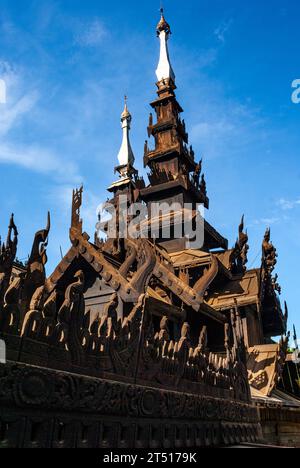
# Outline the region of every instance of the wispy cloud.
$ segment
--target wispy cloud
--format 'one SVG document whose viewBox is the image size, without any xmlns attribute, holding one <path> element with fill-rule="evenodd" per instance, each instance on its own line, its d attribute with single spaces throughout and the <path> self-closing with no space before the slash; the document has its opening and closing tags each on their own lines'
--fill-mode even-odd
<svg viewBox="0 0 300 468">
<path fill-rule="evenodd" d="M 283 198 L 282 198 L 278 201 L 277 205 L 283 210 L 286 211 L 295 209 L 295 208 L 300 206 L 300 198 L 295 200 L 290 200 Z"/>
<path fill-rule="evenodd" d="M 217 40 L 223 44 L 225 43 L 226 37 L 231 28 L 233 23 L 233 19 L 231 18 L 226 20 L 225 20 L 215 29 L 214 34 L 216 36 Z"/>
<path fill-rule="evenodd" d="M 108 32 L 103 22 L 98 18 L 97 18 L 88 23 L 83 23 L 78 27 L 78 31 L 75 35 L 75 43 L 80 46 L 85 47 L 93 47 L 97 46 L 102 43 L 105 37 L 107 36 Z"/>
<path fill-rule="evenodd" d="M 15 70 L 13 66 L 6 62 L 0 62 L 0 69 L 7 88 L 7 98 L 6 103 L 1 106 L 0 123 L 0 164 L 7 164 L 22 167 L 33 172 L 44 174 L 50 174 L 56 180 L 67 180 L 77 182 L 81 179 L 77 165 L 73 161 L 69 161 L 59 155 L 48 146 L 44 146 L 30 138 L 23 138 L 18 137 L 18 129 L 29 123 L 32 125 L 32 115 L 37 108 L 39 101 L 39 92 L 34 86 L 31 88 L 23 77 L 20 72 Z"/>
<path fill-rule="evenodd" d="M 18 122 L 23 116 L 32 110 L 37 102 L 38 98 L 38 92 L 33 92 L 23 96 L 16 102 L 11 105 L 3 106 L 1 115 L 0 116 L 0 137 L 6 135 Z"/>
<path fill-rule="evenodd" d="M 34 172 L 45 174 L 52 174 L 57 180 L 64 180 L 67 175 L 68 180 L 72 180 L 76 183 L 80 183 L 81 178 L 78 174 L 77 165 L 68 161 L 63 161 L 56 155 L 50 151 L 40 146 L 19 145 L 12 143 L 4 143 L 0 142 L 0 163 L 11 164 L 19 166 Z"/>
<path fill-rule="evenodd" d="M 272 217 L 268 218 L 262 218 L 254 220 L 250 223 L 250 227 L 253 226 L 262 226 L 269 227 L 276 224 L 280 223 L 281 219 L 280 217 Z"/>
</svg>

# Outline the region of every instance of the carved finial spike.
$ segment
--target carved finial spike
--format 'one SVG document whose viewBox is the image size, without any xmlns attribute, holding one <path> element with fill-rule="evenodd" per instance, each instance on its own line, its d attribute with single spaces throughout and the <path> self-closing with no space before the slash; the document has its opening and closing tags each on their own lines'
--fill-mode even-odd
<svg viewBox="0 0 300 468">
<path fill-rule="evenodd" d="M 11 244 L 11 236 L 13 230 L 14 232 L 14 239 L 15 243 L 17 241 L 18 233 L 17 228 L 14 221 L 14 214 L 12 214 L 10 218 L 10 222 L 9 222 L 7 239 L 6 244 L 6 246 L 8 249 Z M 1 245 L 1 241 L 0 243 Z"/>
<path fill-rule="evenodd" d="M 48 211 L 47 218 L 47 225 L 46 230 L 49 234 L 51 227 L 51 218 L 50 211 Z"/>
<path fill-rule="evenodd" d="M 239 228 L 239 232 L 242 233 L 244 229 L 245 220 L 245 216 L 243 213 L 241 220 L 240 226 Z"/>
<path fill-rule="evenodd" d="M 284 303 L 285 307 L 285 319 L 288 320 L 288 318 L 289 313 L 288 306 L 286 300 Z"/>
<path fill-rule="evenodd" d="M 293 338 L 296 346 L 298 349 L 298 342 L 296 328 L 294 324 L 293 327 Z"/>
<path fill-rule="evenodd" d="M 270 241 L 271 237 L 271 229 L 269 226 L 266 230 L 265 235 L 265 240 Z"/>
</svg>

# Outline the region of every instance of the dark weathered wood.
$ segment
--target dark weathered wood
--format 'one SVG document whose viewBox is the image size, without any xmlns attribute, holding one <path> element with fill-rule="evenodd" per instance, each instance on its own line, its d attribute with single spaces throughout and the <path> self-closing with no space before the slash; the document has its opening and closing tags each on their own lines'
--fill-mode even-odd
<svg viewBox="0 0 300 468">
<path fill-rule="evenodd" d="M 299 369 L 285 366 L 289 335 L 286 335 L 288 310 L 283 311 L 279 299 L 281 290 L 275 270 L 277 254 L 268 229 L 263 240 L 261 268 L 247 271 L 248 237 L 243 216 L 238 231 L 238 238 L 232 249 L 228 249 L 228 241 L 204 219 L 204 245 L 196 250 L 190 248 L 183 232 L 178 238 L 171 234 L 164 240 L 160 234 L 163 214 L 151 219 L 153 203 L 178 203 L 179 215 L 188 210 L 194 225 L 199 218 L 199 202 L 209 209 L 209 202 L 202 160 L 198 163 L 181 115 L 183 111 L 175 95 L 176 86 L 174 72 L 157 83 L 157 98 L 151 105 L 156 115 L 150 114 L 147 136 L 154 138 L 154 149 L 145 143 L 144 162 L 149 171 L 149 186 L 134 168 L 134 155 L 115 168 L 120 177 L 108 189 L 111 199 L 106 203 L 113 207 L 117 230 L 116 236 L 92 240 L 83 230 L 81 211 L 83 188 L 73 191 L 70 235 L 71 247 L 47 280 L 45 270 L 50 223 L 49 214 L 46 228 L 36 233 L 27 265 L 16 264 L 18 233 L 12 216 L 6 242 L 0 245 L 0 339 L 6 343 L 8 363 L 0 365 L 0 447 L 31 447 L 174 448 L 228 445 L 257 441 L 261 438 L 258 409 L 266 436 L 273 421 L 286 429 L 293 417 L 298 425 L 300 409 L 268 412 L 267 407 L 282 373 L 284 380 Z M 143 202 L 149 210 L 139 224 L 137 238 L 122 238 L 120 198 L 125 196 L 128 204 Z M 282 334 L 282 338 L 271 358 L 262 359 L 267 339 Z M 249 379 L 252 385 L 252 392 L 261 392 L 267 401 L 261 398 L 257 409 L 253 404 Z M 170 27 L 162 14 L 157 33 L 170 31 Z M 174 213 L 170 220 L 171 228 L 184 226 Z M 130 124 L 131 117 L 126 104 L 121 123 Z M 107 235 L 109 223 L 99 221 L 99 226 Z M 158 236 L 150 232 L 151 222 L 157 223 Z M 126 212 L 123 221 L 127 227 L 133 216 Z M 278 436 L 278 443 L 287 440 Z"/>
</svg>

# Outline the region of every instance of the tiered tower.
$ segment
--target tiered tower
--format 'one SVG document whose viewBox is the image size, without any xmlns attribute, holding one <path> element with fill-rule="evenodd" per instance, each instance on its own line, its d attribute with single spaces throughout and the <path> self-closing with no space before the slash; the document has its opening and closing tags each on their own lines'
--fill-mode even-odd
<svg viewBox="0 0 300 468">
<path fill-rule="evenodd" d="M 128 207 L 138 201 L 140 196 L 140 190 L 144 188 L 145 184 L 143 178 L 139 177 L 138 172 L 134 167 L 135 159 L 130 140 L 130 133 L 132 117 L 127 104 L 127 98 L 125 95 L 125 106 L 121 116 L 121 124 L 123 132 L 123 137 L 122 142 L 118 156 L 119 165 L 115 167 L 115 173 L 119 173 L 119 179 L 112 184 L 107 190 L 114 195 L 109 202 L 108 207 L 114 207 L 114 216 L 116 216 L 117 228 L 117 238 L 111 238 L 111 242 L 109 244 L 111 253 L 122 256 L 124 250 L 122 245 L 123 241 L 123 236 L 120 240 L 120 230 L 122 230 L 120 223 L 124 224 L 124 230 L 129 220 L 121 218 L 120 213 L 125 207 L 125 212 Z M 125 200 L 126 206 L 122 206 L 122 202 L 120 197 L 124 197 L 123 200 Z M 103 230 L 107 232 L 107 227 L 103 224 Z"/>
<path fill-rule="evenodd" d="M 192 146 L 188 146 L 189 141 L 184 120 L 181 117 L 182 109 L 176 98 L 175 74 L 171 64 L 168 46 L 171 30 L 170 26 L 165 18 L 163 10 L 161 10 L 161 18 L 157 26 L 157 32 L 160 42 L 160 54 L 159 63 L 156 71 L 157 79 L 157 99 L 151 105 L 156 115 L 156 123 L 152 113 L 150 115 L 148 129 L 148 136 L 154 138 L 155 144 L 154 149 L 150 149 L 146 140 L 144 154 L 144 165 L 150 169 L 149 177 L 150 185 L 141 192 L 141 197 L 147 204 L 150 211 L 153 204 L 158 202 L 169 204 L 176 203 L 183 211 L 188 203 L 193 216 L 198 215 L 199 203 L 208 209 L 209 207 L 205 178 L 202 172 L 202 159 L 198 164 L 195 159 L 195 154 Z M 227 248 L 227 241 L 205 222 L 205 249 L 216 248 Z M 164 246 L 168 250 L 185 249 L 185 242 L 183 238 L 174 242 L 171 238 L 168 240 L 160 239 Z"/>
</svg>

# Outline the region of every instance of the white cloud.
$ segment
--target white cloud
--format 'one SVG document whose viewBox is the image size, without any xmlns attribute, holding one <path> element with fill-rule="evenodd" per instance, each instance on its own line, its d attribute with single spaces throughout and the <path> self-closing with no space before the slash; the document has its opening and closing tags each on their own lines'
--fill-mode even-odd
<svg viewBox="0 0 300 468">
<path fill-rule="evenodd" d="M 0 136 L 3 137 L 11 130 L 24 115 L 29 113 L 37 104 L 39 96 L 36 90 L 28 90 L 29 86 L 25 83 L 22 83 L 22 79 L 19 75 L 8 62 L 0 61 L 0 78 L 5 83 L 6 93 L 5 105 L 1 106 L 0 123 Z M 29 91 L 24 92 L 24 89 Z"/>
<path fill-rule="evenodd" d="M 262 218 L 253 220 L 250 224 L 249 222 L 249 227 L 258 226 L 270 227 L 271 226 L 280 223 L 281 219 L 278 217 L 272 217 L 268 218 Z"/>
<path fill-rule="evenodd" d="M 102 43 L 107 34 L 107 31 L 103 23 L 100 19 L 95 19 L 89 23 L 81 25 L 75 37 L 75 43 L 83 47 L 93 47 L 97 46 Z"/>
<path fill-rule="evenodd" d="M 2 112 L 0 116 L 0 136 L 4 136 L 17 124 L 18 120 L 22 118 L 26 114 L 32 110 L 37 102 L 38 98 L 38 94 L 35 92 L 23 96 L 16 102 L 10 105 L 9 94 L 7 94 L 7 106 L 3 106 Z"/>
<path fill-rule="evenodd" d="M 4 143 L 0 142 L 0 163 L 17 165 L 34 172 L 46 174 L 52 174 L 57 180 L 67 180 L 74 181 L 74 183 L 80 183 L 81 179 L 77 171 L 77 166 L 71 162 L 62 160 L 49 150 L 35 145 L 29 146 L 25 146 L 8 143 Z"/>
<path fill-rule="evenodd" d="M 16 71 L 9 63 L 0 61 L 0 76 L 4 79 L 7 89 L 7 103 L 1 106 L 0 123 L 0 164 L 7 164 L 19 166 L 36 173 L 49 174 L 56 180 L 63 181 L 67 181 L 71 183 L 81 183 L 82 179 L 80 176 L 77 164 L 58 155 L 50 148 L 24 138 L 22 143 L 20 136 L 16 136 L 18 127 L 22 127 L 22 124 L 32 123 L 32 114 L 38 110 L 39 92 L 35 89 L 33 84 L 26 81 L 20 71 Z"/>
<path fill-rule="evenodd" d="M 269 226 L 276 224 L 280 222 L 280 218 L 276 217 L 271 217 L 273 218 L 263 218 L 261 219 L 261 223 L 266 225 Z"/>
<path fill-rule="evenodd" d="M 283 198 L 282 198 L 278 201 L 278 205 L 283 211 L 291 210 L 299 206 L 300 206 L 300 199 L 294 200 L 290 200 Z"/>
</svg>

